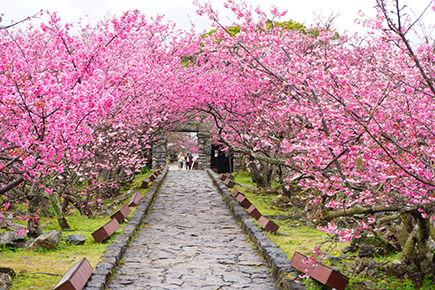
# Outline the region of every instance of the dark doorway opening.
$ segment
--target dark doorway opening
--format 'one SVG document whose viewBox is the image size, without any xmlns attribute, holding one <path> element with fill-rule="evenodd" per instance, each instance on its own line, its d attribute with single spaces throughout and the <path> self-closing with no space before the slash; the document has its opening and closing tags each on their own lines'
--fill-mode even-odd
<svg viewBox="0 0 435 290">
<path fill-rule="evenodd" d="M 233 170 L 233 155 L 231 154 L 227 151 L 224 152 L 220 150 L 220 146 L 216 145 L 212 145 L 211 148 L 211 168 L 216 171 L 217 169 L 217 173 L 221 173 L 232 172 Z"/>
</svg>

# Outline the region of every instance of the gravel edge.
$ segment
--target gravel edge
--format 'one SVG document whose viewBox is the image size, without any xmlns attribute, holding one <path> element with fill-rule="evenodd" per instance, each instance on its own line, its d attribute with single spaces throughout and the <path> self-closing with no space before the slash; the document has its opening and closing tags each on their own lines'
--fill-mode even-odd
<svg viewBox="0 0 435 290">
<path fill-rule="evenodd" d="M 241 227 L 249 237 L 255 244 L 257 249 L 263 257 L 271 271 L 273 276 L 277 281 L 280 289 L 300 290 L 308 288 L 303 284 L 297 283 L 292 279 L 287 277 L 293 270 L 289 260 L 284 252 L 280 249 L 276 243 L 271 242 L 268 236 L 257 225 L 255 219 L 251 218 L 249 214 L 244 209 L 233 196 L 227 187 L 220 179 L 217 174 L 210 169 L 206 169 L 206 171 L 221 194 L 224 198 L 224 200 L 236 220 L 240 223 Z"/>
<path fill-rule="evenodd" d="M 148 190 L 142 198 L 132 218 L 128 221 L 121 234 L 115 238 L 115 240 L 109 245 L 107 247 L 102 256 L 103 259 L 97 264 L 95 269 L 87 283 L 83 289 L 88 290 L 104 290 L 109 280 L 115 272 L 116 268 L 122 258 L 130 243 L 139 229 L 146 215 L 149 211 L 159 188 L 163 182 L 168 172 L 169 168 L 165 167 L 162 172 L 152 183 Z"/>
</svg>

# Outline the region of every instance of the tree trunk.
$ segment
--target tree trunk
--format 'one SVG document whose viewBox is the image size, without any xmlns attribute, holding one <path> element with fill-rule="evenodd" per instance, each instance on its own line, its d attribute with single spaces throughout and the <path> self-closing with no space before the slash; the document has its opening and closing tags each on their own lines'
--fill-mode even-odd
<svg viewBox="0 0 435 290">
<path fill-rule="evenodd" d="M 411 214 L 417 222 L 417 225 L 412 233 L 408 238 L 403 248 L 401 257 L 401 261 L 404 265 L 410 278 L 413 282 L 416 289 L 420 289 L 423 284 L 423 279 L 425 275 L 435 274 L 434 263 L 428 245 L 430 234 L 430 223 L 429 219 L 422 218 L 420 212 L 416 212 Z"/>
<path fill-rule="evenodd" d="M 266 185 L 264 181 L 263 177 L 260 172 L 258 168 L 256 163 L 255 162 L 251 162 L 250 165 L 252 178 L 254 183 L 255 182 L 258 188 L 259 187 L 266 187 Z"/>
<path fill-rule="evenodd" d="M 41 205 L 41 210 L 45 217 L 50 217 L 49 208 L 50 204 L 48 199 L 44 198 Z"/>
<path fill-rule="evenodd" d="M 266 164 L 264 164 L 263 169 L 264 167 L 263 178 L 264 182 L 266 187 L 270 188 L 271 187 L 272 175 L 272 165 Z"/>
<path fill-rule="evenodd" d="M 28 230 L 27 236 L 30 238 L 35 238 L 42 234 L 42 229 L 40 226 L 40 210 L 42 207 L 43 202 L 45 197 L 44 198 L 41 194 L 37 194 L 37 195 L 30 197 L 28 197 L 29 203 L 29 205 L 27 211 L 29 218 L 27 226 Z"/>
<path fill-rule="evenodd" d="M 70 203 L 68 199 L 66 198 L 64 198 L 62 204 L 62 212 L 64 213 L 66 212 L 68 207 Z"/>
<path fill-rule="evenodd" d="M 239 158 L 240 168 L 241 171 L 246 171 L 247 169 L 246 163 L 246 159 L 244 155 L 243 154 L 239 154 Z"/>
<path fill-rule="evenodd" d="M 53 193 L 48 195 L 50 202 L 50 203 L 53 208 L 60 227 L 62 228 L 60 229 L 69 229 L 70 227 L 65 217 L 64 212 L 62 209 L 60 199 L 58 194 L 54 192 Z"/>
</svg>

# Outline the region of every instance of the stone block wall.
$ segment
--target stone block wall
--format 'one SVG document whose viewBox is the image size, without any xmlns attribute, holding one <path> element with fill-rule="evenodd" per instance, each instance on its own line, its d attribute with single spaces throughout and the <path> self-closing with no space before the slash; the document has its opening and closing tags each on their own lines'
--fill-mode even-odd
<svg viewBox="0 0 435 290">
<path fill-rule="evenodd" d="M 166 166 L 166 143 L 164 143 L 153 147 L 152 154 L 152 168 L 154 169 L 158 167 L 160 165 Z"/>
<path fill-rule="evenodd" d="M 210 133 L 206 132 L 199 132 L 197 133 L 198 139 L 198 169 L 201 170 L 205 170 L 211 167 L 210 158 L 211 160 L 211 150 Z"/>
<path fill-rule="evenodd" d="M 211 146 L 212 144 L 210 140 L 210 132 L 197 132 L 198 142 L 198 170 L 205 170 L 211 168 Z M 166 166 L 166 143 L 160 143 L 153 146 L 152 155 L 152 168 L 154 169 L 161 165 Z"/>
</svg>

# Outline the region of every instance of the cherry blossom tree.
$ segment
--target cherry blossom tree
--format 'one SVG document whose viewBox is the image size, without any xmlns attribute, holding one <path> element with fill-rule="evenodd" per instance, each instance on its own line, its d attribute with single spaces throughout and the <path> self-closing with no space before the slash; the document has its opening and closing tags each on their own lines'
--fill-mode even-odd
<svg viewBox="0 0 435 290">
<path fill-rule="evenodd" d="M 2 30 L 0 39 L 2 46 L 0 73 L 1 90 L 0 97 L 1 126 L 0 143 L 1 156 L 0 160 L 1 180 L 0 194 L 5 204 L 26 199 L 30 200 L 31 217 L 37 214 L 42 199 L 49 198 L 62 227 L 68 227 L 64 215 L 69 203 L 79 209 L 82 214 L 93 215 L 92 210 L 105 194 L 102 186 L 115 188 L 126 183 L 146 163 L 146 150 L 155 134 L 176 119 L 175 92 L 182 87 L 181 60 L 189 47 L 180 40 L 187 34 L 176 31 L 173 24 L 163 24 L 161 17 L 149 20 L 137 11 L 129 11 L 119 19 L 113 18 L 102 22 L 95 27 L 80 27 L 80 31 L 73 33 L 73 24 L 62 24 L 56 13 L 48 14 L 50 20 L 39 28 L 30 27 L 25 30 Z M 29 230 L 36 233 L 29 221 Z M 61 206 L 62 196 L 66 202 Z M 89 186 L 85 189 L 80 185 Z"/>
<path fill-rule="evenodd" d="M 197 82 L 197 95 L 203 85 L 203 91 L 212 101 L 205 100 L 200 107 L 217 124 L 216 139 L 234 150 L 266 163 L 284 165 L 294 171 L 288 181 L 299 184 L 306 191 L 299 197 L 307 198 L 313 209 L 317 209 L 313 218 L 329 224 L 321 229 L 345 242 L 364 234 L 374 235 L 390 250 L 402 252 L 402 259 L 417 287 L 421 286 L 422 274 L 433 274 L 433 264 L 428 242 L 435 238 L 432 220 L 434 216 L 433 169 L 433 96 L 433 49 L 429 41 L 413 46 L 406 36 L 414 26 L 398 1 L 394 1 L 392 15 L 385 1 L 378 1 L 378 18 L 363 22 L 372 28 L 371 35 L 365 38 L 336 33 L 328 27 L 317 27 L 315 34 L 286 30 L 278 25 L 266 26 L 268 18 L 260 9 L 251 9 L 245 4 L 231 3 L 227 5 L 239 20 L 240 33 L 233 35 L 219 23 L 218 14 L 208 5 L 201 6 L 200 13 L 206 13 L 217 25 L 217 32 L 203 40 L 202 52 L 197 58 L 209 73 L 203 77 L 205 82 Z M 337 227 L 333 220 L 344 216 L 350 217 L 357 226 L 344 229 Z M 393 240 L 388 240 L 384 229 L 394 221 L 403 228 L 390 227 L 396 232 Z M 278 18 L 284 15 L 273 8 L 271 15 Z M 210 83 L 220 83 L 217 88 Z M 272 151 L 275 158 L 269 157 Z"/>
<path fill-rule="evenodd" d="M 251 163 L 251 170 L 260 186 L 270 186 L 271 172 L 277 168 L 288 173 L 287 184 L 298 184 L 303 190 L 299 196 L 311 206 L 312 218 L 331 238 L 346 241 L 365 235 L 373 235 L 390 251 L 401 251 L 401 258 L 416 286 L 421 286 L 423 274 L 433 274 L 434 267 L 428 242 L 435 237 L 433 222 L 435 206 L 434 185 L 434 102 L 433 65 L 435 57 L 431 38 L 428 34 L 421 43 L 412 43 L 408 37 L 417 27 L 419 16 L 413 23 L 398 0 L 392 1 L 392 9 L 386 1 L 376 0 L 378 17 L 362 21 L 372 31 L 365 37 L 336 32 L 330 22 L 307 28 L 281 21 L 286 14 L 273 7 L 268 14 L 243 2 L 228 1 L 225 7 L 233 11 L 236 21 L 229 27 L 221 26 L 218 12 L 210 4 L 198 5 L 198 13 L 207 15 L 215 25 L 214 32 L 202 35 L 176 30 L 172 24 L 164 24 L 161 17 L 149 20 L 137 11 L 129 11 L 119 18 L 108 19 L 93 27 L 85 27 L 63 24 L 55 13 L 49 14 L 50 20 L 39 28 L 0 30 L 0 194 L 1 202 L 7 209 L 11 202 L 28 199 L 30 220 L 36 220 L 41 201 L 48 197 L 62 227 L 68 227 L 64 215 L 66 208 L 75 207 L 83 214 L 92 216 L 102 199 L 116 193 L 118 187 L 130 181 L 135 173 L 145 164 L 148 148 L 165 136 L 165 132 L 185 120 L 203 123 L 211 129 L 214 141 L 222 144 L 233 152 L 245 155 Z M 334 220 L 345 216 L 354 223 L 347 228 L 338 227 Z M 38 227 L 28 223 L 31 233 L 37 234 Z M 386 228 L 394 233 L 386 236 Z"/>
</svg>

